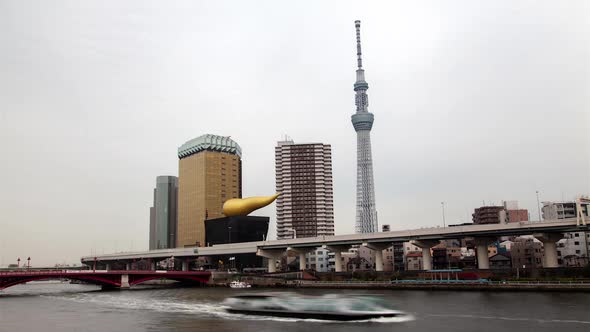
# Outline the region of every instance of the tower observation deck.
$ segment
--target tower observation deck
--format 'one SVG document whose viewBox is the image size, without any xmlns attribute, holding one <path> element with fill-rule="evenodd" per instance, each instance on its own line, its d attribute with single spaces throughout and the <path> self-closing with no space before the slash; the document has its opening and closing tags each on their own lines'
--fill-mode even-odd
<svg viewBox="0 0 590 332">
<path fill-rule="evenodd" d="M 362 58 L 360 34 L 360 21 L 355 21 L 357 49 L 357 60 L 356 81 L 354 84 L 356 111 L 351 117 L 352 123 L 357 135 L 357 178 L 356 201 L 356 218 L 355 229 L 356 233 L 369 233 L 378 232 L 378 224 L 375 197 L 373 169 L 370 134 L 374 120 L 374 115 L 368 111 L 368 84 L 365 80 L 364 70 L 362 66 Z"/>
</svg>

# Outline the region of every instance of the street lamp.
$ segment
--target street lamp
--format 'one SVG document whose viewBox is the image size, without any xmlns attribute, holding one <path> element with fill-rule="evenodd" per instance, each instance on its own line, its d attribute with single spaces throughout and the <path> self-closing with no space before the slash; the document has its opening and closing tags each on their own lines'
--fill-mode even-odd
<svg viewBox="0 0 590 332">
<path fill-rule="evenodd" d="M 445 201 L 441 202 L 442 212 L 443 228 L 446 227 L 445 214 L 444 206 L 445 202 L 443 202 Z"/>
<path fill-rule="evenodd" d="M 230 226 L 228 226 L 228 235 L 229 241 L 227 242 L 231 243 L 231 231 L 232 227 Z"/>
<path fill-rule="evenodd" d="M 28 257 L 27 260 L 27 270 L 30 270 L 30 259 L 32 258 Z"/>
<path fill-rule="evenodd" d="M 541 214 L 540 209 L 541 211 L 539 196 L 539 192 L 537 189 L 536 194 L 538 209 L 538 220 L 540 223 L 541 219 Z"/>
<path fill-rule="evenodd" d="M 17 269 L 21 268 L 20 267 L 20 261 L 21 261 L 20 257 L 18 258 L 17 259 Z"/>
</svg>

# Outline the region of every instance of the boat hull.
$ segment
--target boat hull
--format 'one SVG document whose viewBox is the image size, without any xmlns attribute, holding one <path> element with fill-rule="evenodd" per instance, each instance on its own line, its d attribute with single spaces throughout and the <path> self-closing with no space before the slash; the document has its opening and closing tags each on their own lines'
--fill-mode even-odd
<svg viewBox="0 0 590 332">
<path fill-rule="evenodd" d="M 264 316 L 268 316 L 292 318 L 312 319 L 323 320 L 348 321 L 355 321 L 372 319 L 376 318 L 397 317 L 403 316 L 404 314 L 400 312 L 382 313 L 357 313 L 359 314 L 352 313 L 348 314 L 342 313 L 318 312 L 304 312 L 290 311 L 268 310 L 253 310 L 232 308 L 228 308 L 227 311 L 231 313 Z"/>
</svg>

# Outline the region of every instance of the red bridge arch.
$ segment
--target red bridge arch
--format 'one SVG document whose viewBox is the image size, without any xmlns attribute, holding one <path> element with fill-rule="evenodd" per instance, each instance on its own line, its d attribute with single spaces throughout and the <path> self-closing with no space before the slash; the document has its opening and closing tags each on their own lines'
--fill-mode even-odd
<svg viewBox="0 0 590 332">
<path fill-rule="evenodd" d="M 63 279 L 78 280 L 98 285 L 112 287 L 124 287 L 136 285 L 146 281 L 157 279 L 168 279 L 201 284 L 209 281 L 211 274 L 205 271 L 130 271 L 126 270 L 110 271 L 61 270 L 54 270 L 52 271 L 22 271 L 0 272 L 0 290 L 16 285 L 38 280 Z M 126 281 L 123 276 L 127 276 Z M 121 284 L 127 282 L 128 284 Z"/>
</svg>

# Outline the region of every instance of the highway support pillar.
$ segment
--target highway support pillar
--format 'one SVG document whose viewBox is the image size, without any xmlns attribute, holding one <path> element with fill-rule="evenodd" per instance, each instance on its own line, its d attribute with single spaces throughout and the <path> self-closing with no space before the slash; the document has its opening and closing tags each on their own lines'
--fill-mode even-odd
<svg viewBox="0 0 590 332">
<path fill-rule="evenodd" d="M 344 252 L 348 251 L 350 248 L 350 246 L 323 246 L 327 249 L 332 252 L 334 252 L 334 257 L 335 261 L 334 262 L 335 272 L 341 272 L 343 271 L 342 264 L 342 257 L 341 253 Z"/>
<path fill-rule="evenodd" d="M 122 274 L 121 277 L 121 284 L 120 288 L 130 288 L 129 279 L 129 275 L 127 274 Z"/>
<path fill-rule="evenodd" d="M 299 270 L 302 271 L 306 269 L 306 255 L 311 252 L 316 250 L 316 248 L 298 248 L 288 247 L 287 250 L 295 253 L 298 254 L 299 258 Z"/>
<path fill-rule="evenodd" d="M 477 259 L 478 269 L 489 269 L 490 267 L 489 261 L 488 246 L 496 240 L 496 238 L 484 237 L 478 237 L 474 239 L 474 243 L 476 247 L 476 251 Z"/>
<path fill-rule="evenodd" d="M 391 243 L 363 243 L 363 246 L 367 247 L 373 251 L 373 256 L 375 264 L 375 271 L 380 272 L 384 271 L 383 270 L 383 250 L 393 246 L 393 244 Z"/>
<path fill-rule="evenodd" d="M 540 233 L 538 234 L 533 234 L 534 237 L 543 243 L 544 250 L 543 263 L 543 268 L 555 268 L 559 266 L 558 261 L 557 249 L 556 242 L 563 238 L 563 235 L 560 233 Z"/>
<path fill-rule="evenodd" d="M 421 248 L 422 250 L 422 254 L 423 270 L 432 270 L 432 257 L 430 249 L 434 246 L 438 245 L 441 242 L 438 240 L 414 240 L 410 242 L 416 246 Z"/>
<path fill-rule="evenodd" d="M 284 252 L 283 250 L 279 249 L 258 249 L 256 255 L 264 257 L 268 259 L 268 273 L 272 273 L 276 272 L 276 261 L 280 259 Z"/>
</svg>

